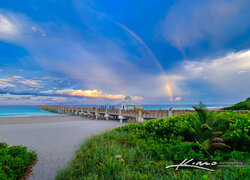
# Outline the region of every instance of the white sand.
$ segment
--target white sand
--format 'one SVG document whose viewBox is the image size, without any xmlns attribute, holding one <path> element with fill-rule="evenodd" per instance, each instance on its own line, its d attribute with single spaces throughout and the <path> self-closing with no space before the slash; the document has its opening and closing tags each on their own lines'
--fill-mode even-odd
<svg viewBox="0 0 250 180">
<path fill-rule="evenodd" d="M 94 120 L 89 120 L 79 116 L 60 116 L 45 116 L 23 117 L 14 117 L 0 118 L 0 142 L 6 142 L 10 145 L 22 145 L 26 146 L 30 149 L 36 151 L 38 155 L 38 160 L 37 164 L 33 168 L 33 172 L 29 179 L 40 180 L 38 179 L 46 180 L 50 179 L 54 179 L 56 172 L 59 167 L 64 167 L 73 157 L 74 151 L 78 149 L 79 145 L 87 139 L 90 135 L 102 132 L 106 129 L 110 129 L 121 125 L 118 121 Z"/>
</svg>

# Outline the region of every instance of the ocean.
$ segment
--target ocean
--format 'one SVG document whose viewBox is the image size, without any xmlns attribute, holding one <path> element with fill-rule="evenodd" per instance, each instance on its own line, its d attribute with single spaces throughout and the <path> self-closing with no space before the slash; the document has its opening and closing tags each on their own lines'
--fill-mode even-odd
<svg viewBox="0 0 250 180">
<path fill-rule="evenodd" d="M 42 116 L 57 115 L 57 113 L 53 113 L 48 111 L 42 110 L 39 109 L 38 106 L 0 106 L 0 117 L 12 117 L 31 116 Z M 174 109 L 192 109 L 192 106 L 194 105 L 142 105 L 143 109 L 148 110 L 167 110 L 171 107 Z M 207 107 L 208 109 L 213 108 L 220 108 L 225 107 L 230 105 L 222 105 L 214 104 L 212 105 L 207 105 Z M 82 105 L 82 107 L 89 107 L 93 107 L 95 106 Z M 81 106 L 78 105 L 78 107 L 81 107 Z"/>
<path fill-rule="evenodd" d="M 0 106 L 0 117 L 14 117 L 31 116 L 42 116 L 57 115 L 56 113 L 52 113 L 48 111 L 42 110 L 39 109 L 38 106 Z"/>
</svg>

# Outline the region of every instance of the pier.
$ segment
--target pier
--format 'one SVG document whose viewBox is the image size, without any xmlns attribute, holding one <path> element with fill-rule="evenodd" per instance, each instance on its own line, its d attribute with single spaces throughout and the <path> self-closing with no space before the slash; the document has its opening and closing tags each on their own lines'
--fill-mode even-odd
<svg viewBox="0 0 250 180">
<path fill-rule="evenodd" d="M 101 109 L 93 107 L 93 108 L 72 107 L 70 106 L 39 106 L 39 108 L 45 110 L 56 113 L 65 114 L 71 115 L 84 116 L 91 119 L 104 119 L 108 120 L 111 119 L 115 119 L 120 120 L 121 124 L 124 120 L 132 121 L 141 122 L 145 120 L 152 119 L 160 118 L 160 117 L 164 118 L 165 117 L 194 112 L 194 110 L 146 110 L 140 109 L 128 110 L 112 109 L 114 110 L 108 109 Z M 223 112 L 230 112 L 226 110 L 213 110 L 218 113 Z M 248 113 L 248 111 L 239 111 L 242 113 Z"/>
</svg>

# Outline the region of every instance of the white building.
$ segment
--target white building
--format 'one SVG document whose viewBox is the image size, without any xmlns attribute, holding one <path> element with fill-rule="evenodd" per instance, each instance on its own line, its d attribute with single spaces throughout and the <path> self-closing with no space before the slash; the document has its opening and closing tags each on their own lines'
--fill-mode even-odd
<svg viewBox="0 0 250 180">
<path fill-rule="evenodd" d="M 116 108 L 123 110 L 127 110 L 140 109 L 141 105 L 138 103 L 134 101 L 133 102 L 130 96 L 127 96 L 123 102 L 116 104 Z"/>
</svg>

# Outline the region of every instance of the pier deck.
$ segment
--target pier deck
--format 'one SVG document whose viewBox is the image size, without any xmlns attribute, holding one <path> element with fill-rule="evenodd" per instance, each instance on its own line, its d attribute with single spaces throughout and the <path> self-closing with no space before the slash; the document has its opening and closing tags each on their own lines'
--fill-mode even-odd
<svg viewBox="0 0 250 180">
<path fill-rule="evenodd" d="M 107 109 L 89 108 L 76 107 L 64 106 L 39 106 L 39 108 L 45 110 L 57 113 L 65 114 L 76 115 L 91 117 L 95 119 L 99 119 L 100 118 L 108 120 L 111 118 L 114 119 L 119 119 L 121 123 L 124 119 L 130 120 L 134 120 L 140 122 L 141 122 L 148 119 L 154 119 L 162 117 L 175 116 L 173 115 L 183 114 L 187 113 L 194 112 L 194 110 L 145 110 L 141 109 L 133 110 L 121 110 L 117 109 L 111 110 Z M 213 110 L 218 113 L 223 112 L 230 112 L 226 110 Z M 248 111 L 239 111 L 242 113 L 248 113 Z"/>
</svg>

